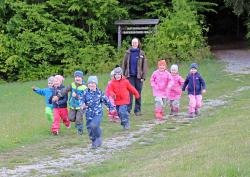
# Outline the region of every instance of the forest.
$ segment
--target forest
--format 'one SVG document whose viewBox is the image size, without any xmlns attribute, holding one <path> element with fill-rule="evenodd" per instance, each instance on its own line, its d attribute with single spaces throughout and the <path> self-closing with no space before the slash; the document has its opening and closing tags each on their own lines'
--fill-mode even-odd
<svg viewBox="0 0 250 177">
<path fill-rule="evenodd" d="M 125 50 L 129 47 L 132 37 L 137 37 L 141 40 L 148 59 L 151 66 L 160 58 L 169 61 L 181 62 L 195 58 L 202 59 L 210 55 L 209 41 L 210 37 L 218 35 L 224 35 L 240 37 L 244 39 L 250 38 L 250 34 L 249 30 L 250 26 L 249 18 L 250 10 L 250 4 L 248 0 L 207 0 L 203 1 L 187 0 L 93 0 L 17 0 L 0 0 L 0 82 L 36 80 L 43 79 L 53 74 L 61 74 L 65 76 L 70 76 L 77 69 L 84 71 L 85 74 L 92 73 L 100 73 L 109 72 L 115 65 L 119 64 L 123 56 Z M 126 35 L 123 39 L 122 47 L 119 51 L 117 48 L 117 27 L 114 22 L 120 19 L 156 19 L 160 19 L 156 32 L 148 35 L 138 35 L 140 36 Z"/>
</svg>

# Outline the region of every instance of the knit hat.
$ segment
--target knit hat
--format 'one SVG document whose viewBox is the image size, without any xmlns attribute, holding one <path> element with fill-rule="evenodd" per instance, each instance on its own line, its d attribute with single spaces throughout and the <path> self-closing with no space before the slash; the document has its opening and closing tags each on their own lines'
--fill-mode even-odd
<svg viewBox="0 0 250 177">
<path fill-rule="evenodd" d="M 74 77 L 79 76 L 77 77 L 82 77 L 83 79 L 83 72 L 78 70 L 74 72 Z"/>
<path fill-rule="evenodd" d="M 48 83 L 54 83 L 54 76 L 50 76 L 48 79 Z"/>
<path fill-rule="evenodd" d="M 176 71 L 178 72 L 178 65 L 174 64 L 171 66 L 170 72 L 171 70 L 171 72 L 175 70 Z"/>
<path fill-rule="evenodd" d="M 120 67 L 118 67 L 114 69 L 114 75 L 118 74 L 116 75 L 122 75 L 123 73 L 122 68 Z"/>
<path fill-rule="evenodd" d="M 167 66 L 166 61 L 165 60 L 161 60 L 159 61 L 158 62 L 158 66 L 162 65 Z"/>
<path fill-rule="evenodd" d="M 111 77 L 114 76 L 114 70 L 112 70 L 110 74 Z"/>
<path fill-rule="evenodd" d="M 64 79 L 64 77 L 60 75 L 56 75 L 55 77 L 54 75 L 54 78 L 60 80 L 61 83 L 63 83 Z"/>
<path fill-rule="evenodd" d="M 97 76 L 89 76 L 87 83 L 89 84 L 90 83 L 96 83 L 97 86 L 98 84 L 98 80 Z"/>
<path fill-rule="evenodd" d="M 198 64 L 194 63 L 193 62 L 190 66 L 190 69 L 195 68 L 193 69 L 198 69 Z"/>
</svg>

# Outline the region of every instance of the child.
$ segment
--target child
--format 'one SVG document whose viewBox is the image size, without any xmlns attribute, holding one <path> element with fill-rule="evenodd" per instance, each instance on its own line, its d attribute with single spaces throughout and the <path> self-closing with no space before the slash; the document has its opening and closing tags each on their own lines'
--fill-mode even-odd
<svg viewBox="0 0 250 177">
<path fill-rule="evenodd" d="M 174 116 L 178 115 L 179 110 L 180 100 L 182 93 L 181 86 L 183 85 L 184 81 L 184 80 L 178 73 L 178 65 L 174 64 L 171 67 L 170 71 L 171 73 L 170 81 L 169 82 L 167 92 L 167 96 L 169 101 L 170 111 L 170 115 L 174 115 Z"/>
<path fill-rule="evenodd" d="M 32 90 L 36 93 L 42 96 L 45 96 L 45 104 L 46 102 L 45 113 L 47 118 L 50 124 L 52 124 L 53 116 L 53 105 L 49 103 L 49 100 L 52 94 L 52 89 L 54 82 L 54 77 L 52 76 L 48 78 L 48 87 L 43 89 L 41 89 L 37 87 L 32 87 Z"/>
<path fill-rule="evenodd" d="M 164 108 L 166 104 L 167 98 L 167 88 L 170 78 L 170 74 L 167 70 L 167 65 L 165 60 L 162 60 L 158 61 L 158 69 L 155 71 L 153 73 L 150 80 L 151 86 L 153 91 L 153 95 L 155 98 L 155 116 L 156 120 L 161 121 L 163 120 L 164 112 Z"/>
<path fill-rule="evenodd" d="M 184 92 L 186 88 L 188 85 L 187 91 L 188 89 L 189 103 L 189 118 L 193 118 L 196 116 L 194 115 L 199 115 L 201 106 L 202 106 L 202 93 L 205 93 L 206 91 L 206 85 L 204 80 L 201 75 L 197 72 L 198 66 L 198 64 L 194 63 L 193 62 L 190 66 L 190 72 L 186 78 L 186 79 L 182 88 L 182 89 Z"/>
<path fill-rule="evenodd" d="M 83 72 L 81 71 L 75 71 L 74 74 L 74 82 L 69 85 L 64 91 L 63 89 L 62 95 L 66 94 L 69 92 L 70 92 L 69 101 L 69 108 L 70 106 L 69 113 L 69 119 L 71 122 L 75 122 L 75 128 L 77 129 L 77 133 L 80 135 L 84 134 L 83 133 L 83 115 L 84 113 L 82 109 L 80 109 L 80 100 L 83 94 L 83 91 L 87 88 L 83 83 Z"/>
<path fill-rule="evenodd" d="M 52 93 L 52 97 L 51 95 L 49 102 L 53 104 L 54 110 L 54 118 L 51 130 L 54 135 L 58 135 L 60 127 L 60 121 L 62 118 L 63 122 L 67 128 L 70 128 L 70 122 L 68 118 L 67 100 L 68 98 L 67 94 L 63 95 L 65 96 L 61 96 L 62 89 L 66 88 L 62 85 L 64 78 L 60 75 L 56 75 L 54 78 L 54 85 Z M 59 95 L 60 97 L 56 96 Z"/>
<path fill-rule="evenodd" d="M 138 92 L 123 75 L 121 66 L 116 68 L 114 70 L 114 79 L 112 80 L 111 81 L 109 88 L 109 92 L 110 94 L 114 99 L 116 107 L 116 109 L 121 120 L 121 124 L 125 130 L 128 130 L 130 127 L 129 117 L 128 108 L 127 106 L 130 102 L 130 92 L 134 95 L 137 100 L 140 96 L 140 95 Z"/>
<path fill-rule="evenodd" d="M 112 96 L 110 95 L 109 90 L 109 89 L 111 82 L 114 78 L 114 70 L 112 70 L 110 74 L 111 78 L 111 79 L 108 83 L 106 90 L 106 95 L 109 99 L 113 106 L 115 106 L 115 102 Z M 114 115 L 113 113 L 108 111 L 108 115 L 110 123 L 111 122 L 119 122 L 119 117 L 117 111 L 115 111 Z"/>
<path fill-rule="evenodd" d="M 94 149 L 101 146 L 102 144 L 102 131 L 100 127 L 100 124 L 103 116 L 103 112 L 102 103 L 103 103 L 108 107 L 110 111 L 114 110 L 114 108 L 111 103 L 105 95 L 98 87 L 98 80 L 96 76 L 89 76 L 87 83 L 88 88 L 84 90 L 82 99 L 80 104 L 82 109 L 86 109 L 86 126 L 88 131 L 89 137 L 92 142 L 92 148 Z"/>
</svg>

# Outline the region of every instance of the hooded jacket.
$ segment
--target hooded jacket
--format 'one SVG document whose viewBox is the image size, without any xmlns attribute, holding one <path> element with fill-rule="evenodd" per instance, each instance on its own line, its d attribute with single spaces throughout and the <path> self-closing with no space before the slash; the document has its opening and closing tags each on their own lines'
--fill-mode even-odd
<svg viewBox="0 0 250 177">
<path fill-rule="evenodd" d="M 187 86 L 188 86 L 187 91 L 188 89 L 188 94 L 197 95 L 201 95 L 201 91 L 204 89 L 206 89 L 206 85 L 204 80 L 201 75 L 197 72 L 193 74 L 191 73 L 189 73 L 187 77 L 186 78 L 186 79 L 182 88 L 182 89 L 184 92 Z"/>
<path fill-rule="evenodd" d="M 160 97 L 167 98 L 167 88 L 170 78 L 170 74 L 167 70 L 162 72 L 158 70 L 154 71 L 151 77 L 150 82 L 152 88 L 153 94 L 153 96 L 157 97 L 156 96 Z"/>
<path fill-rule="evenodd" d="M 170 79 L 167 89 L 167 96 L 169 100 L 175 100 L 180 99 L 181 95 L 182 95 L 182 91 L 181 88 L 184 82 L 184 80 L 179 74 L 175 75 L 174 76 L 170 74 L 171 76 L 170 75 Z"/>
<path fill-rule="evenodd" d="M 113 97 L 115 101 L 115 105 L 125 105 L 130 103 L 130 92 L 134 95 L 137 100 L 140 96 L 140 95 L 136 89 L 129 83 L 129 81 L 122 76 L 123 77 L 119 80 L 111 80 L 110 84 L 108 88 L 108 93 Z"/>
</svg>

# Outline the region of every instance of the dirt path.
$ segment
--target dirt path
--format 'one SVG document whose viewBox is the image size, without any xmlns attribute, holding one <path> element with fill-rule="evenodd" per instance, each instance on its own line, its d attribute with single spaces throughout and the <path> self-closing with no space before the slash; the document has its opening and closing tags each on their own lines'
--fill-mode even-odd
<svg viewBox="0 0 250 177">
<path fill-rule="evenodd" d="M 99 163 L 111 158 L 113 153 L 119 152 L 125 149 L 129 146 L 136 142 L 140 141 L 140 144 L 144 144 L 143 140 L 146 134 L 152 131 L 153 127 L 157 125 L 157 122 L 145 122 L 141 125 L 136 125 L 140 127 L 138 130 L 127 132 L 122 133 L 121 135 L 110 138 L 105 139 L 102 147 L 95 150 L 91 150 L 90 147 L 73 147 L 66 149 L 58 149 L 59 156 L 57 158 L 48 156 L 38 159 L 34 158 L 32 161 L 32 164 L 21 164 L 11 168 L 4 167 L 0 169 L 0 177 L 15 176 L 44 176 L 60 174 L 64 169 L 82 169 L 88 165 Z M 214 52 L 217 57 L 228 63 L 226 70 L 231 73 L 250 74 L 250 50 L 218 50 Z M 244 90 L 250 90 L 250 86 L 246 86 L 236 90 L 228 95 L 223 95 L 216 100 L 206 100 L 204 103 L 203 112 L 212 112 L 210 110 L 228 103 L 232 97 L 236 95 L 240 92 Z M 184 126 L 175 127 L 174 131 Z M 166 124 L 171 124 L 171 122 L 167 121 Z M 186 115 L 183 112 L 182 115 Z"/>
<path fill-rule="evenodd" d="M 231 73 L 238 74 L 250 74 L 250 50 L 242 49 L 233 49 L 229 50 L 217 50 L 213 51 L 216 57 L 226 62 L 227 64 L 226 71 Z"/>
</svg>

